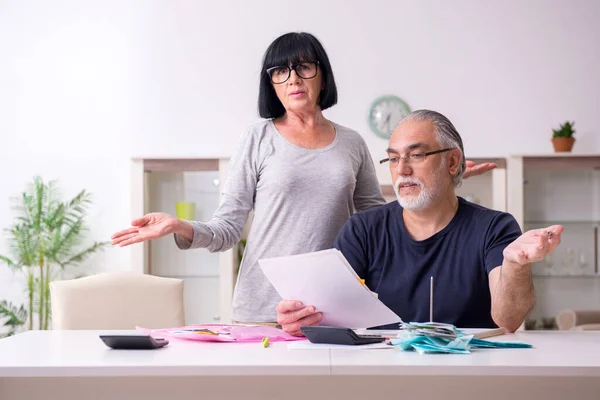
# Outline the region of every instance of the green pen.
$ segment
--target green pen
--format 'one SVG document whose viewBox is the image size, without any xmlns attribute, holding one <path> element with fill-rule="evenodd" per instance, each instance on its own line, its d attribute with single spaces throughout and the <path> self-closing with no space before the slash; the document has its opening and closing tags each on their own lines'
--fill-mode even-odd
<svg viewBox="0 0 600 400">
<path fill-rule="evenodd" d="M 268 337 L 264 337 L 262 340 L 262 344 L 264 348 L 267 348 L 269 346 L 270 342 L 270 338 Z"/>
</svg>

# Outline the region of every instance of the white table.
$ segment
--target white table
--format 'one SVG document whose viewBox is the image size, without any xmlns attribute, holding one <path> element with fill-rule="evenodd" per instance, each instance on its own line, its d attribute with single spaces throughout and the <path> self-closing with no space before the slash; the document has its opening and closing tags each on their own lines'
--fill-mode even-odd
<svg viewBox="0 0 600 400">
<path fill-rule="evenodd" d="M 570 397 L 578 399 L 600 399 L 600 332 L 524 332 L 500 337 L 493 340 L 520 340 L 533 344 L 534 349 L 502 349 L 478 350 L 469 355 L 425 355 L 397 350 L 288 350 L 286 343 L 275 343 L 265 350 L 260 344 L 208 343 L 174 340 L 165 348 L 149 351 L 110 350 L 97 338 L 101 331 L 30 331 L 0 341 L 0 399 L 122 399 L 176 399 L 181 396 L 199 398 L 279 399 L 348 398 L 366 399 L 387 398 L 414 398 L 425 399 L 442 396 L 446 399 L 513 399 L 524 398 L 549 399 Z"/>
</svg>

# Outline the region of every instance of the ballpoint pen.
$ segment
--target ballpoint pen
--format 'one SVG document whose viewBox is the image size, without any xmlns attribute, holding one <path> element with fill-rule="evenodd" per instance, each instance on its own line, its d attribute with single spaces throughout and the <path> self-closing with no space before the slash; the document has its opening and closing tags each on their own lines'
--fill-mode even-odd
<svg viewBox="0 0 600 400">
<path fill-rule="evenodd" d="M 433 284 L 434 280 L 433 276 L 431 276 L 430 281 L 430 322 L 433 322 Z"/>
</svg>

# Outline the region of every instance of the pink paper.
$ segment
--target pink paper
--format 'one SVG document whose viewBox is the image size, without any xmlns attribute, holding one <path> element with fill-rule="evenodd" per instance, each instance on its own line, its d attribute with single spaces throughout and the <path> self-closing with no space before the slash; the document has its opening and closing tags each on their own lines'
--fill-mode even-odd
<svg viewBox="0 0 600 400">
<path fill-rule="evenodd" d="M 176 339 L 186 339 L 199 341 L 220 342 L 260 342 L 265 337 L 269 337 L 271 342 L 286 341 L 305 340 L 305 337 L 298 337 L 290 335 L 278 328 L 255 325 L 229 324 L 202 324 L 200 325 L 191 325 L 173 328 L 159 329 L 149 329 L 141 327 L 136 327 L 137 331 L 149 334 L 154 337 L 166 337 Z"/>
</svg>

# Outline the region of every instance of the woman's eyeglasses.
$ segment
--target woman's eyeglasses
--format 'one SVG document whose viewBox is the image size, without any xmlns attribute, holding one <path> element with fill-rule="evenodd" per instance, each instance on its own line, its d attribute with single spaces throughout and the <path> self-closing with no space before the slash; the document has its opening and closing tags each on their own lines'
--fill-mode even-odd
<svg viewBox="0 0 600 400">
<path fill-rule="evenodd" d="M 278 66 L 272 67 L 267 69 L 266 72 L 269 76 L 273 84 L 281 84 L 286 82 L 290 78 L 292 70 L 296 71 L 296 73 L 300 78 L 305 79 L 309 79 L 313 78 L 317 75 L 317 71 L 319 63 L 317 60 L 313 62 L 302 62 L 294 65 L 286 66 Z"/>
</svg>

